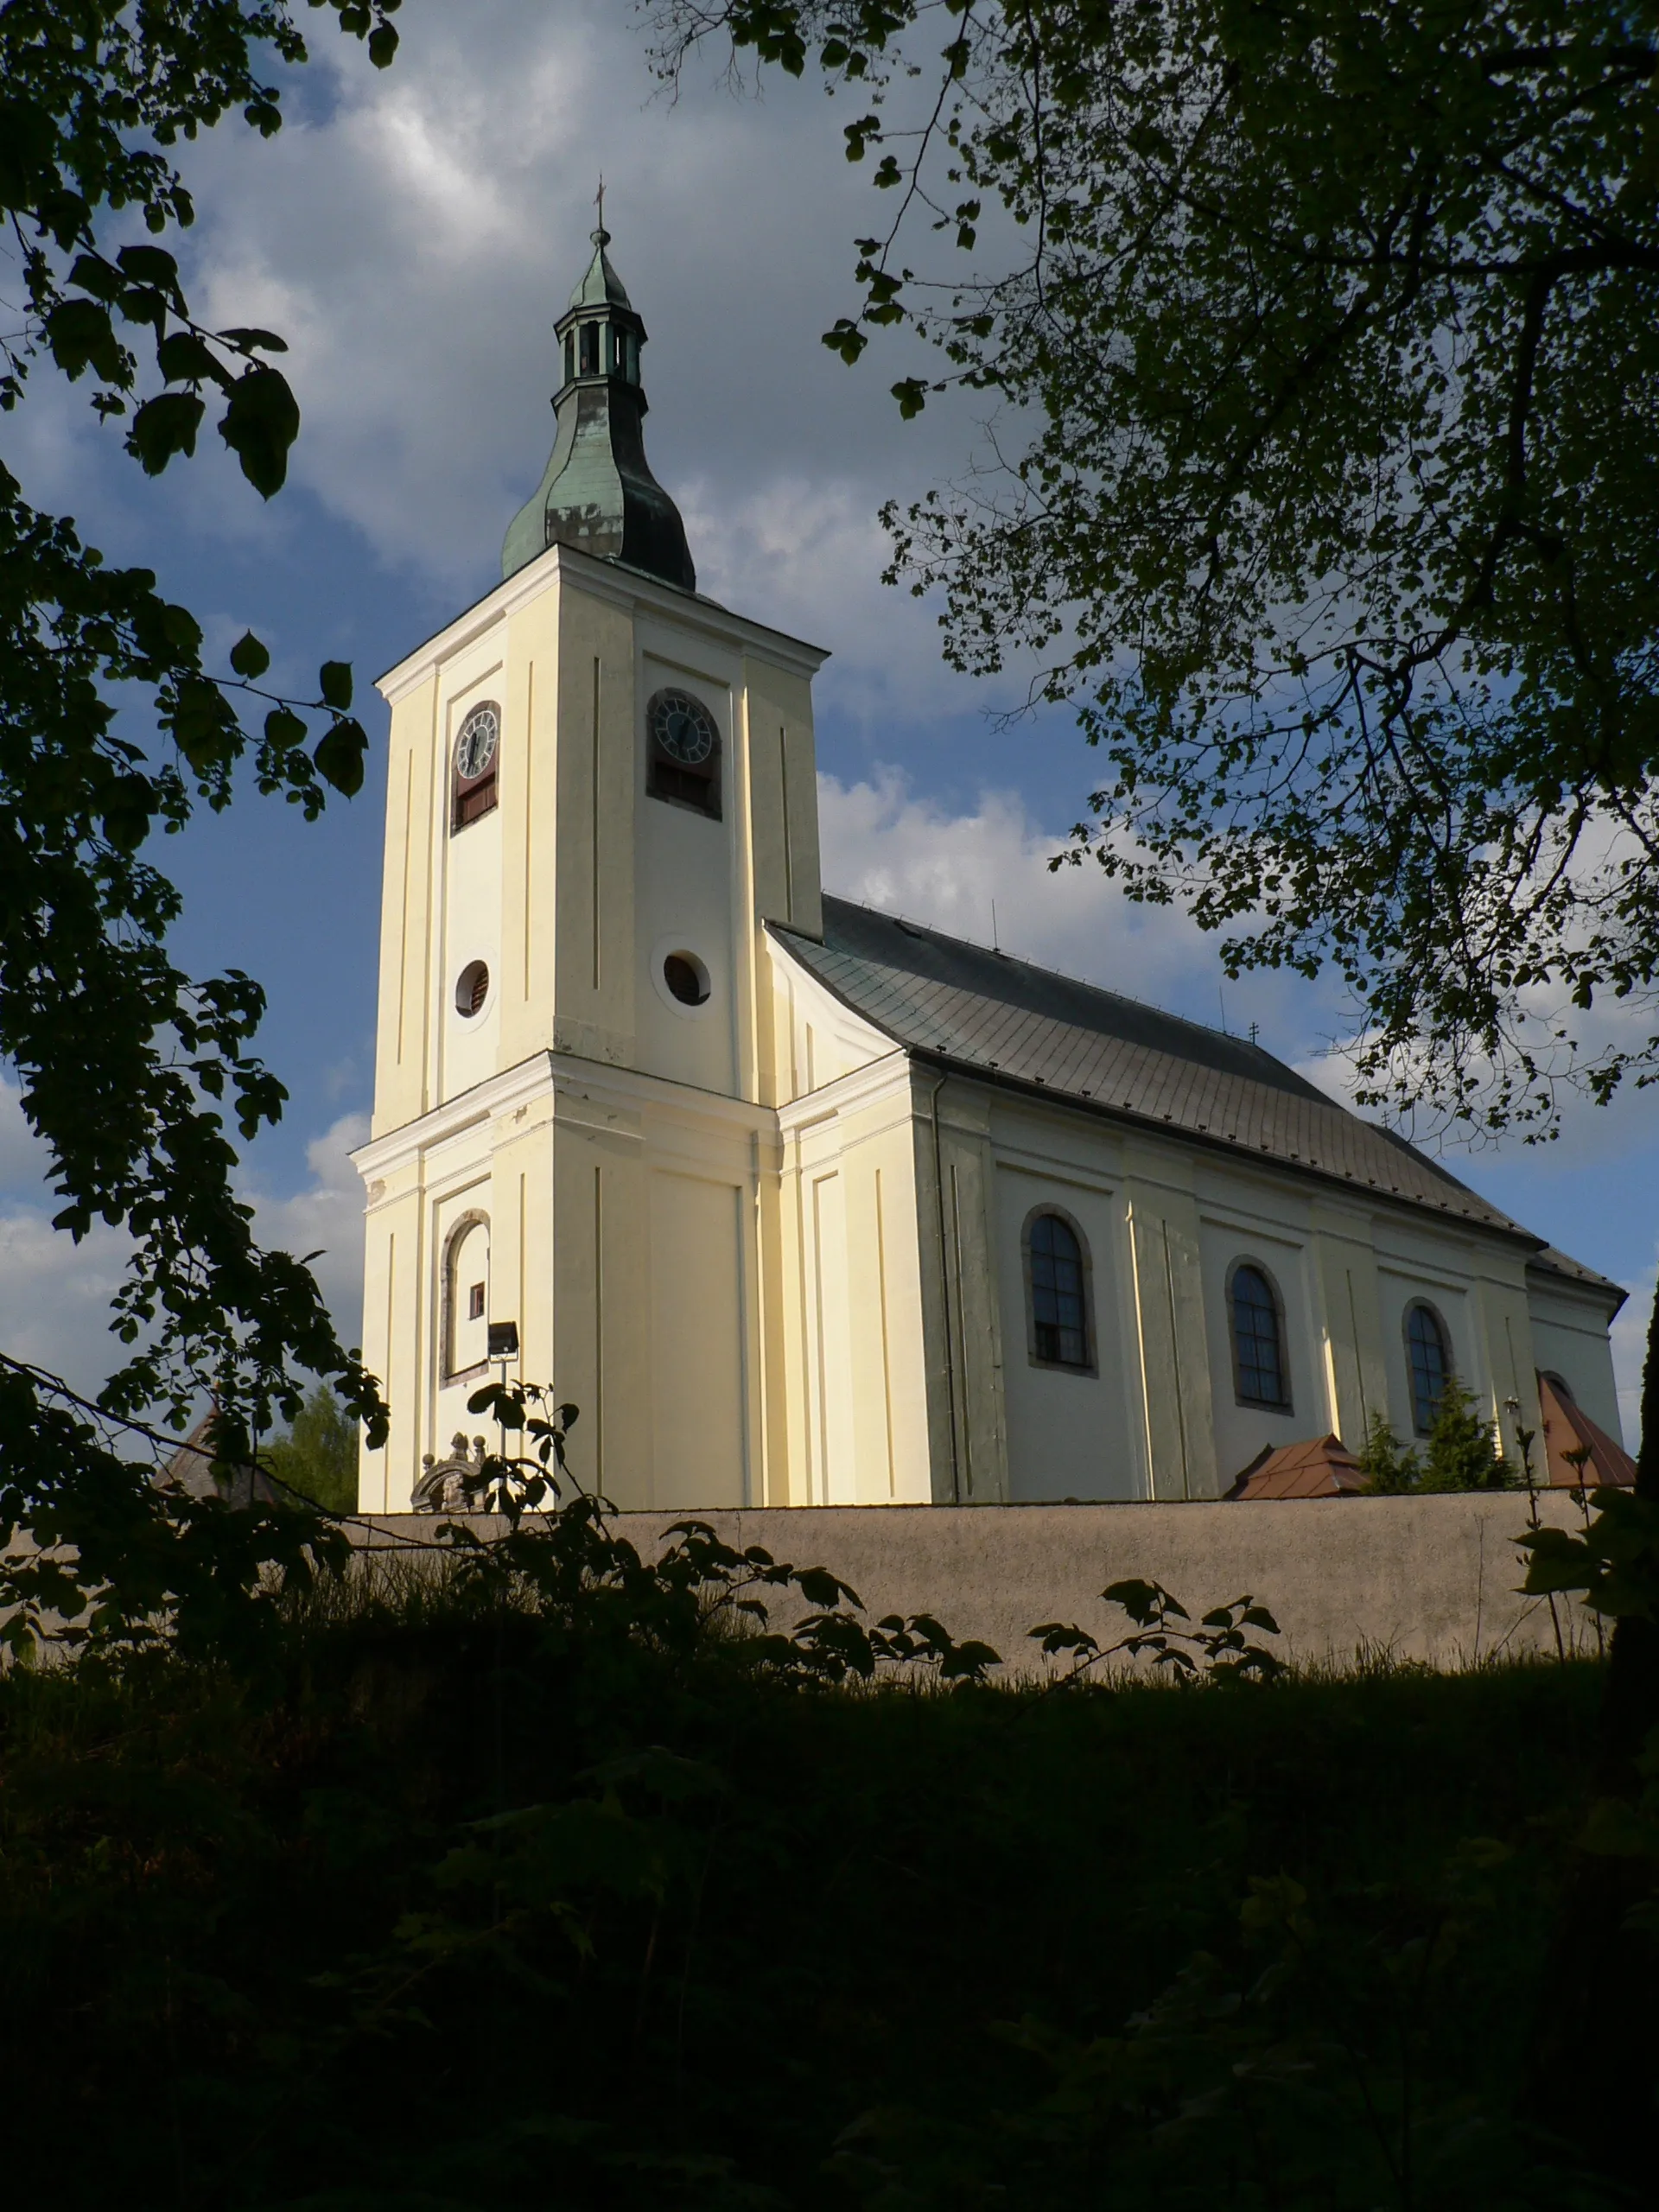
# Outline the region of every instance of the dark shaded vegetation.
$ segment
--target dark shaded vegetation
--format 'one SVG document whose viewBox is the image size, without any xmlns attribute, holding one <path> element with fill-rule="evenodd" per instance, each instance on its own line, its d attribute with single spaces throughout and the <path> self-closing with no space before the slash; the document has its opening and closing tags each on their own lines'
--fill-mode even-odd
<svg viewBox="0 0 1659 2212">
<path fill-rule="evenodd" d="M 1369 1492 L 1378 1495 L 1475 1491 L 1520 1486 L 1496 1446 L 1490 1421 L 1482 1419 L 1471 1392 L 1454 1376 L 1448 1378 L 1441 1392 L 1432 1428 L 1421 1450 L 1401 1440 L 1383 1414 L 1375 1412 L 1357 1460 Z M 1535 1439 L 1528 1432 L 1522 1448 L 1524 1452 Z"/>
<path fill-rule="evenodd" d="M 598 1611 L 461 1561 L 431 1581 L 396 1567 L 289 1600 L 258 1667 L 230 1671 L 157 1650 L 0 1676 L 0 2053 L 10 2111 L 47 2124 L 8 2128 L 7 2195 L 20 2203 L 323 2207 L 1081 2205 L 1154 2189 L 1161 2204 L 1333 2206 L 1612 2202 L 1550 2163 L 1548 2112 L 1513 2114 L 1555 1896 L 1586 1799 L 1600 1675 L 1592 1665 L 1026 1692 L 905 1681 L 831 1694 L 760 1638 L 675 1621 L 628 1594 Z"/>
<path fill-rule="evenodd" d="M 355 1510 L 358 1500 L 359 1435 L 357 1427 L 332 1390 L 319 1383 L 307 1397 L 285 1433 L 265 1445 L 258 1456 L 267 1471 L 291 1492 L 330 1513 L 348 1514 Z"/>
</svg>

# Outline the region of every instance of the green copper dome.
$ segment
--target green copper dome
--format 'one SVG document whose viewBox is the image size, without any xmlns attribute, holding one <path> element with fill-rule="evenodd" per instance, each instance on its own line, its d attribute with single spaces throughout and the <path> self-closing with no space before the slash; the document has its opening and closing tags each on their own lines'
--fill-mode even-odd
<svg viewBox="0 0 1659 2212">
<path fill-rule="evenodd" d="M 696 589 L 696 575 L 678 510 L 652 475 L 644 449 L 642 423 L 647 403 L 640 381 L 639 356 L 647 334 L 606 253 L 610 235 L 601 227 L 593 233 L 594 256 L 556 327 L 563 376 L 553 398 L 556 423 L 556 442 L 539 488 L 511 524 L 503 545 L 502 574 L 508 577 L 556 542 L 642 569 L 690 592 Z"/>
<path fill-rule="evenodd" d="M 631 302 L 604 250 L 610 236 L 601 229 L 592 234 L 594 251 L 586 274 L 571 294 L 569 305 L 571 310 L 585 308 L 613 306 L 631 311 Z"/>
</svg>

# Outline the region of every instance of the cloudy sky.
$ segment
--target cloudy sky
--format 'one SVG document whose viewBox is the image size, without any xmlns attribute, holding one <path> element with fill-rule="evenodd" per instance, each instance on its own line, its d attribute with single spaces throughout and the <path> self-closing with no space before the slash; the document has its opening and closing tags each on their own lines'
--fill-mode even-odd
<svg viewBox="0 0 1659 2212">
<path fill-rule="evenodd" d="M 638 19 L 615 0 L 405 0 L 398 61 L 385 74 L 302 9 L 317 59 L 292 87 L 287 127 L 270 143 L 231 124 L 188 152 L 200 214 L 185 253 L 193 305 L 203 319 L 283 333 L 304 423 L 286 493 L 264 507 L 215 448 L 151 485 L 46 370 L 5 429 L 5 456 L 35 503 L 73 516 L 111 559 L 143 560 L 225 645 L 250 625 L 274 648 L 275 676 L 305 691 L 321 658 L 351 658 L 377 739 L 386 718 L 367 681 L 491 586 L 505 525 L 537 480 L 551 440 L 552 322 L 584 264 L 601 168 L 613 259 L 646 323 L 650 454 L 684 513 L 702 589 L 833 652 L 817 688 L 826 884 L 974 938 L 999 937 L 1009 950 L 1212 1021 L 1259 1025 L 1263 1043 L 1336 1089 L 1339 1074 L 1319 1058 L 1344 1033 L 1344 1008 L 1331 992 L 1277 978 L 1223 986 L 1213 948 L 1177 917 L 1128 908 L 1092 870 L 1046 870 L 1083 806 L 1091 757 L 1062 717 L 1004 724 L 1017 695 L 952 676 L 939 662 L 934 609 L 881 585 L 880 502 L 964 472 L 985 427 L 966 403 L 900 424 L 887 388 L 913 363 L 894 343 L 847 370 L 817 337 L 853 301 L 850 239 L 874 226 L 867 171 L 842 158 L 840 108 L 813 86 L 770 79 L 760 99 L 733 92 L 711 54 L 668 99 L 652 80 Z M 189 902 L 177 950 L 200 969 L 245 966 L 270 991 L 264 1049 L 293 1093 L 285 1125 L 254 1148 L 245 1173 L 270 1241 L 326 1255 L 318 1269 L 349 1338 L 357 1334 L 359 1186 L 344 1156 L 366 1129 L 383 799 L 378 752 L 365 792 L 315 827 L 253 798 L 167 849 Z M 1655 1265 L 1659 1147 L 1644 1098 L 1579 1112 L 1547 1151 L 1510 1147 L 1449 1162 L 1499 1204 L 1635 1293 L 1617 1332 L 1628 1432 Z M 112 1236 L 73 1250 L 49 1230 L 39 1158 L 0 1075 L 0 1344 L 91 1382 L 111 1364 L 100 1332 L 121 1255 Z"/>
</svg>

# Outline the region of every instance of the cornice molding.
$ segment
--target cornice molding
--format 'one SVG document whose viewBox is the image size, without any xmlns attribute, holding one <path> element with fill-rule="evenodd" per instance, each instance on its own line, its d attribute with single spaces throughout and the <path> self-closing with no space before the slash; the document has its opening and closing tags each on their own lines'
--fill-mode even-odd
<svg viewBox="0 0 1659 2212">
<path fill-rule="evenodd" d="M 893 1046 L 878 1058 L 775 1109 L 780 1135 L 792 1137 L 825 1120 L 855 1112 L 890 1094 L 910 1096 L 910 1061 L 902 1048 Z"/>
<path fill-rule="evenodd" d="M 375 680 L 378 691 L 393 705 L 489 630 L 568 577 L 572 586 L 634 613 L 645 611 L 730 646 L 752 648 L 788 671 L 810 678 L 830 656 L 827 651 L 735 613 L 700 595 L 684 593 L 644 573 L 556 543 L 500 584 Z"/>
<path fill-rule="evenodd" d="M 365 1182 L 384 1176 L 416 1154 L 433 1149 L 480 1123 L 499 1120 L 505 1114 L 539 1098 L 575 1090 L 600 1103 L 674 1115 L 690 1124 L 714 1125 L 744 1137 L 759 1136 L 776 1141 L 779 1128 L 777 1112 L 772 1108 L 636 1071 L 569 1054 L 543 1051 L 493 1076 L 428 1113 L 369 1141 L 348 1155 Z"/>
</svg>

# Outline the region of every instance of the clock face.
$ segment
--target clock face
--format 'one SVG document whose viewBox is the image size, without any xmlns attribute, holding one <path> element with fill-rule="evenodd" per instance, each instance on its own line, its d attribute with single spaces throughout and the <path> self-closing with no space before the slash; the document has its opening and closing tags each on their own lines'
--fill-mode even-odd
<svg viewBox="0 0 1659 2212">
<path fill-rule="evenodd" d="M 462 780 L 474 781 L 486 772 L 494 760 L 499 735 L 499 711 L 493 704 L 484 704 L 474 709 L 466 718 L 457 741 L 455 757 L 456 772 Z"/>
<path fill-rule="evenodd" d="M 685 766 L 698 767 L 710 760 L 717 744 L 717 732 L 708 709 L 697 700 L 681 691 L 670 690 L 658 693 L 649 705 L 649 724 L 652 736 L 663 753 Z"/>
</svg>

